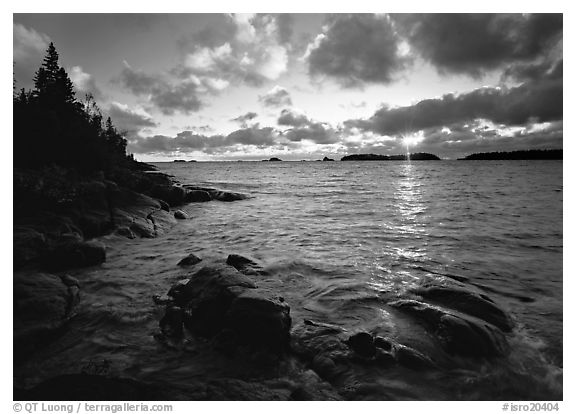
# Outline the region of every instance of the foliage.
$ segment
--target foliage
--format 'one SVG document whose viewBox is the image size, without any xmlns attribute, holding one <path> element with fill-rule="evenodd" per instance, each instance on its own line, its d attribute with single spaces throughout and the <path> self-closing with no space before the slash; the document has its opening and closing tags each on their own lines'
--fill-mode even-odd
<svg viewBox="0 0 576 414">
<path fill-rule="evenodd" d="M 115 168 L 130 166 L 131 158 L 126 156 L 126 140 L 114 126 L 109 117 L 104 124 L 101 112 L 92 95 L 87 95 L 84 102 L 77 101 L 74 86 L 66 71 L 58 62 L 59 55 L 51 42 L 41 66 L 34 76 L 34 89 L 30 91 L 22 90 L 13 96 L 14 116 L 14 166 L 38 169 L 48 165 L 56 165 L 75 170 L 83 174 L 101 170 L 107 172 Z"/>
</svg>

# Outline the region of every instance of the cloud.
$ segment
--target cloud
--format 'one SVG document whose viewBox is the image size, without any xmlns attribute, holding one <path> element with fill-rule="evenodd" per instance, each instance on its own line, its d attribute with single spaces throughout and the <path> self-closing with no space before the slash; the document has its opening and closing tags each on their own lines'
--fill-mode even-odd
<svg viewBox="0 0 576 414">
<path fill-rule="evenodd" d="M 239 151 L 246 147 L 255 148 L 264 148 L 273 147 L 279 144 L 279 133 L 273 128 L 255 126 L 239 129 L 227 135 L 205 135 L 190 131 L 185 131 L 178 133 L 175 137 L 171 137 L 163 135 L 157 135 L 150 137 L 134 137 L 129 143 L 129 150 L 135 153 L 167 153 L 180 152 L 185 153 L 192 152 L 219 153 L 234 150 Z"/>
<path fill-rule="evenodd" d="M 332 144 L 337 142 L 339 137 L 335 130 L 327 123 L 319 122 L 309 119 L 307 116 L 292 109 L 283 109 L 277 121 L 278 125 L 293 127 L 282 132 L 282 136 L 292 142 L 298 142 L 303 140 L 307 140 L 319 144 Z"/>
<path fill-rule="evenodd" d="M 522 125 L 532 122 L 543 122 L 561 120 L 563 116 L 563 89 L 561 80 L 553 79 L 545 79 L 540 81 L 525 83 L 517 87 L 509 88 L 488 87 L 478 89 L 468 93 L 458 95 L 448 94 L 440 98 L 423 100 L 412 106 L 394 108 L 384 107 L 378 110 L 368 120 L 354 120 L 346 121 L 346 125 L 383 135 L 391 135 L 405 134 L 429 128 L 448 126 L 456 123 L 481 119 L 487 119 L 497 124 L 512 125 Z"/>
<path fill-rule="evenodd" d="M 266 81 L 278 79 L 287 69 L 291 46 L 287 41 L 291 35 L 291 19 L 280 15 L 260 14 L 256 15 L 248 14 L 236 14 L 230 15 L 210 16 L 220 23 L 207 26 L 179 40 L 179 44 L 184 54 L 181 65 L 174 71 L 182 78 L 193 76 L 206 79 L 215 78 L 227 81 L 229 83 L 247 83 L 251 85 L 259 86 Z"/>
<path fill-rule="evenodd" d="M 164 76 L 156 74 L 148 74 L 142 71 L 132 69 L 126 62 L 120 75 L 119 80 L 122 85 L 133 93 L 138 96 L 145 95 L 151 103 L 161 111 L 164 115 L 171 115 L 178 111 L 186 114 L 200 110 L 203 104 L 199 96 L 206 89 L 201 87 L 201 83 L 194 79 L 173 83 Z"/>
<path fill-rule="evenodd" d="M 153 119 L 146 111 L 140 108 L 131 108 L 130 106 L 116 102 L 112 102 L 108 108 L 107 112 L 114 124 L 119 130 L 124 132 L 130 137 L 135 135 L 145 128 L 156 127 L 157 123 Z"/>
<path fill-rule="evenodd" d="M 396 14 L 390 16 L 395 26 L 408 40 L 411 47 L 423 58 L 431 63 L 442 73 L 466 74 L 475 77 L 480 77 L 486 71 L 499 68 L 508 63 L 520 61 L 530 61 L 544 54 L 562 38 L 563 19 L 561 14 L 533 14 L 529 15 L 513 14 L 460 14 Z"/>
<path fill-rule="evenodd" d="M 68 70 L 69 76 L 75 87 L 77 98 L 81 100 L 83 95 L 87 94 L 91 94 L 96 100 L 100 100 L 103 96 L 102 92 L 96 84 L 94 77 L 90 74 L 85 72 L 80 66 L 74 66 Z"/>
<path fill-rule="evenodd" d="M 247 123 L 252 120 L 258 116 L 257 113 L 253 112 L 246 112 L 248 113 L 239 116 L 235 118 L 231 119 L 231 121 L 239 123 L 242 127 L 246 127 Z"/>
<path fill-rule="evenodd" d="M 264 94 L 259 96 L 258 99 L 264 106 L 271 107 L 292 106 L 292 101 L 289 92 L 284 88 L 278 85 L 276 85 L 270 90 Z"/>
<path fill-rule="evenodd" d="M 27 28 L 23 25 L 18 23 L 13 23 L 13 49 L 14 75 L 18 83 L 18 87 L 23 87 L 28 88 L 32 86 L 32 81 L 35 71 L 41 66 L 43 58 L 50 42 L 50 39 L 48 35 L 38 32 L 32 28 Z"/>
<path fill-rule="evenodd" d="M 315 76 L 327 76 L 333 78 L 345 87 L 353 87 L 360 86 L 365 83 L 377 83 L 388 84 L 395 80 L 395 75 L 409 64 L 409 59 L 403 55 L 400 47 L 400 40 L 388 18 L 384 16 L 361 14 L 340 15 L 331 19 L 325 31 L 321 34 L 310 44 L 304 57 L 307 61 L 310 75 Z"/>
</svg>

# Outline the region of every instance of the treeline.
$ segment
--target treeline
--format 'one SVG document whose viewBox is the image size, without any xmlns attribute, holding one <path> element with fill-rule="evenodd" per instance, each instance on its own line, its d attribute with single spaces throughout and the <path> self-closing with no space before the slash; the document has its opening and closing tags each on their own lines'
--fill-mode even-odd
<svg viewBox="0 0 576 414">
<path fill-rule="evenodd" d="M 563 160 L 563 149 L 554 149 L 552 150 L 522 150 L 507 152 L 475 153 L 460 159 L 462 160 Z"/>
<path fill-rule="evenodd" d="M 82 174 L 97 171 L 107 172 L 114 168 L 131 166 L 134 160 L 126 155 L 126 140 L 113 124 L 109 116 L 105 122 L 103 116 L 92 95 L 87 95 L 83 103 L 76 98 L 73 84 L 64 68 L 58 64 L 59 55 L 51 42 L 41 66 L 34 76 L 34 88 L 30 90 L 22 89 L 13 95 L 14 121 L 13 144 L 14 142 L 13 157 L 14 166 L 35 169 L 41 169 L 47 166 L 55 165 L 74 170 Z"/>
<path fill-rule="evenodd" d="M 414 153 L 409 155 L 409 159 L 406 154 L 392 155 L 366 154 L 354 154 L 342 157 L 340 161 L 404 161 L 409 160 L 413 161 L 426 160 L 440 160 L 440 158 L 434 154 L 424 153 Z"/>
</svg>

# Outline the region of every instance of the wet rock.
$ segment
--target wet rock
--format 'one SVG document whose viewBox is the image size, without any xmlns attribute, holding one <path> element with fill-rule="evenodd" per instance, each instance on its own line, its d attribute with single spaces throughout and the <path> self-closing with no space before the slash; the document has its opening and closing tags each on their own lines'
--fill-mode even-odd
<svg viewBox="0 0 576 414">
<path fill-rule="evenodd" d="M 116 234 L 121 235 L 119 236 L 125 237 L 129 239 L 135 239 L 136 237 L 136 235 L 129 227 L 123 226 L 121 227 L 120 227 L 116 230 Z"/>
<path fill-rule="evenodd" d="M 188 219 L 188 216 L 184 211 L 180 210 L 176 210 L 174 213 L 174 217 L 177 219 L 181 219 L 183 220 Z"/>
<path fill-rule="evenodd" d="M 346 339 L 347 335 L 346 331 L 339 327 L 307 320 L 296 325 L 291 332 L 291 348 L 294 353 L 308 361 L 312 361 L 317 355 L 322 355 L 336 361 L 348 358 L 349 349 L 346 343 Z"/>
<path fill-rule="evenodd" d="M 490 323 L 505 332 L 509 332 L 513 329 L 513 324 L 508 315 L 493 302 L 488 296 L 474 292 L 464 288 L 458 287 L 436 286 L 427 286 L 414 290 L 414 292 L 426 299 L 443 306 L 451 308 L 466 314 L 471 315 Z"/>
<path fill-rule="evenodd" d="M 160 327 L 162 332 L 166 337 L 171 338 L 181 338 L 183 334 L 183 312 L 181 308 L 176 306 L 171 306 L 166 309 L 165 314 L 160 322 Z"/>
<path fill-rule="evenodd" d="M 182 397 L 160 387 L 156 384 L 152 385 L 125 378 L 111 378 L 106 376 L 83 374 L 73 374 L 54 377 L 43 382 L 29 390 L 15 390 L 14 397 L 19 400 L 36 401 L 132 401 L 156 401 L 182 399 Z"/>
<path fill-rule="evenodd" d="M 239 342 L 255 346 L 281 352 L 289 349 L 291 323 L 290 308 L 286 303 L 268 292 L 257 289 L 251 289 L 243 292 L 233 301 L 225 317 L 224 329 L 235 331 Z"/>
<path fill-rule="evenodd" d="M 147 220 L 139 220 L 130 224 L 129 230 L 134 234 L 140 237 L 145 238 L 154 238 L 155 236 L 154 226 L 152 222 Z"/>
<path fill-rule="evenodd" d="M 79 300 L 79 292 L 78 283 L 64 277 L 67 283 L 63 283 L 63 279 L 55 275 L 44 273 L 15 273 L 13 281 L 14 343 L 15 359 L 20 359 L 27 356 L 32 351 L 57 335 L 73 315 L 76 306 Z"/>
<path fill-rule="evenodd" d="M 330 380 L 336 377 L 340 373 L 334 361 L 328 356 L 321 354 L 317 354 L 312 360 L 311 367 L 320 377 L 325 379 Z"/>
<path fill-rule="evenodd" d="M 414 300 L 400 300 L 389 304 L 394 307 L 412 315 L 422 322 L 429 331 L 436 335 L 443 347 L 448 353 L 476 357 L 498 356 L 507 354 L 510 348 L 503 332 L 496 327 L 475 317 Z"/>
<path fill-rule="evenodd" d="M 66 286 L 71 287 L 73 286 L 80 287 L 80 283 L 78 279 L 74 277 L 67 274 L 65 274 L 60 276 L 62 283 L 64 283 Z"/>
<path fill-rule="evenodd" d="M 42 265 L 47 269 L 51 271 L 57 271 L 72 268 L 85 267 L 100 264 L 106 260 L 106 249 L 104 243 L 93 241 L 84 242 L 71 241 L 58 244 L 48 251 L 42 259 Z"/>
<path fill-rule="evenodd" d="M 374 339 L 374 346 L 388 352 L 392 350 L 393 346 L 392 342 L 387 339 L 380 336 L 376 336 Z"/>
<path fill-rule="evenodd" d="M 185 201 L 188 202 L 207 202 L 212 200 L 212 198 L 209 192 L 202 190 L 188 190 L 186 194 Z"/>
<path fill-rule="evenodd" d="M 266 273 L 260 265 L 254 261 L 250 259 L 240 255 L 232 254 L 227 257 L 226 263 L 241 272 L 247 275 L 262 275 Z"/>
<path fill-rule="evenodd" d="M 164 201 L 171 206 L 176 206 L 182 204 L 186 201 L 186 189 L 176 185 L 166 185 L 156 184 L 151 190 L 151 195 L 156 198 Z"/>
<path fill-rule="evenodd" d="M 179 261 L 177 265 L 181 267 L 187 267 L 192 266 L 202 261 L 203 260 L 199 257 L 193 254 L 189 254 L 188 256 Z"/>
<path fill-rule="evenodd" d="M 158 203 L 160 204 L 160 208 L 165 211 L 168 212 L 170 211 L 170 207 L 168 203 L 160 199 L 157 199 Z"/>
<path fill-rule="evenodd" d="M 374 356 L 376 353 L 376 349 L 372 335 L 368 333 L 364 332 L 360 332 L 350 337 L 347 342 L 351 349 L 356 353 L 361 356 L 369 358 Z"/>
<path fill-rule="evenodd" d="M 211 199 L 225 202 L 229 202 L 247 199 L 248 197 L 247 195 L 239 193 L 234 192 L 230 192 L 217 190 L 210 191 Z"/>
<path fill-rule="evenodd" d="M 431 368 L 435 366 L 434 362 L 429 358 L 425 355 L 418 351 L 412 348 L 403 345 L 397 344 L 395 348 L 395 353 L 396 359 L 400 365 L 403 365 L 409 368 L 417 370 L 422 370 Z"/>
</svg>

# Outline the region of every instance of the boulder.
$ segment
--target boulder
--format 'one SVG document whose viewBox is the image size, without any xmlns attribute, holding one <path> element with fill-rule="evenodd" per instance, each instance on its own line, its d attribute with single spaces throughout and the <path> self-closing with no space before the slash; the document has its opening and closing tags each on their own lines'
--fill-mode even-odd
<svg viewBox="0 0 576 414">
<path fill-rule="evenodd" d="M 187 267 L 192 266 L 202 261 L 202 259 L 197 256 L 193 254 L 189 254 L 188 256 L 179 261 L 177 265 L 181 267 Z"/>
<path fill-rule="evenodd" d="M 58 334 L 72 316 L 79 299 L 79 283 L 69 276 L 61 278 L 55 275 L 44 273 L 21 273 L 14 273 L 13 286 L 13 299 L 14 345 L 15 359 L 25 358 L 31 352 Z"/>
<path fill-rule="evenodd" d="M 43 267 L 51 271 L 57 271 L 72 268 L 85 267 L 100 264 L 106 260 L 106 249 L 104 243 L 93 241 L 65 241 L 57 244 L 46 253 L 42 259 L 42 263 Z"/>
<path fill-rule="evenodd" d="M 181 308 L 176 306 L 169 306 L 166 310 L 165 314 L 160 322 L 160 326 L 162 333 L 166 336 L 170 338 L 178 338 L 182 337 L 183 333 L 183 312 Z"/>
<path fill-rule="evenodd" d="M 351 349 L 356 353 L 361 356 L 370 358 L 376 354 L 376 347 L 374 343 L 374 339 L 371 334 L 364 332 L 360 332 L 350 337 L 347 342 Z"/>
<path fill-rule="evenodd" d="M 207 202 L 212 200 L 212 198 L 209 192 L 202 190 L 189 190 L 186 194 L 185 201 L 188 202 Z"/>
<path fill-rule="evenodd" d="M 162 200 L 169 204 L 170 206 L 174 206 L 182 204 L 186 201 L 186 195 L 187 191 L 182 187 L 175 185 L 169 185 L 157 184 L 152 187 L 151 191 L 151 195 L 155 198 Z"/>
<path fill-rule="evenodd" d="M 262 275 L 266 273 L 260 265 L 251 259 L 245 257 L 240 255 L 232 254 L 227 257 L 226 263 L 239 271 L 244 274 L 249 275 Z"/>
<path fill-rule="evenodd" d="M 503 332 L 493 325 L 475 317 L 451 310 L 414 300 L 399 300 L 389 304 L 415 317 L 431 332 L 436 335 L 445 351 L 451 354 L 456 354 L 465 356 L 480 357 L 502 356 L 508 353 L 509 347 L 507 340 Z"/>
<path fill-rule="evenodd" d="M 13 251 L 14 267 L 18 269 L 27 263 L 36 260 L 42 256 L 47 247 L 47 240 L 44 234 L 31 227 L 21 226 L 14 226 L 13 233 Z"/>
<path fill-rule="evenodd" d="M 235 298 L 225 316 L 224 329 L 234 332 L 240 344 L 247 344 L 259 348 L 263 348 L 281 352 L 289 349 L 291 321 L 290 308 L 281 298 L 260 289 L 248 289 Z"/>
<path fill-rule="evenodd" d="M 188 216 L 184 211 L 180 210 L 176 210 L 174 213 L 174 217 L 177 219 L 185 220 L 188 219 Z"/>
<path fill-rule="evenodd" d="M 183 310 L 182 315 L 184 327 L 193 334 L 231 343 L 234 347 L 241 346 L 281 353 L 289 348 L 291 322 L 289 306 L 280 298 L 267 291 L 260 289 L 248 278 L 231 267 L 217 263 L 213 263 L 190 275 L 189 281 L 176 284 L 168 293 L 174 300 L 174 304 Z"/>
<path fill-rule="evenodd" d="M 466 314 L 471 315 L 490 323 L 505 332 L 510 332 L 514 326 L 508 315 L 491 300 L 488 296 L 474 292 L 465 288 L 456 286 L 444 286 L 426 285 L 422 287 L 414 290 L 413 292 L 430 301 Z"/>
</svg>

